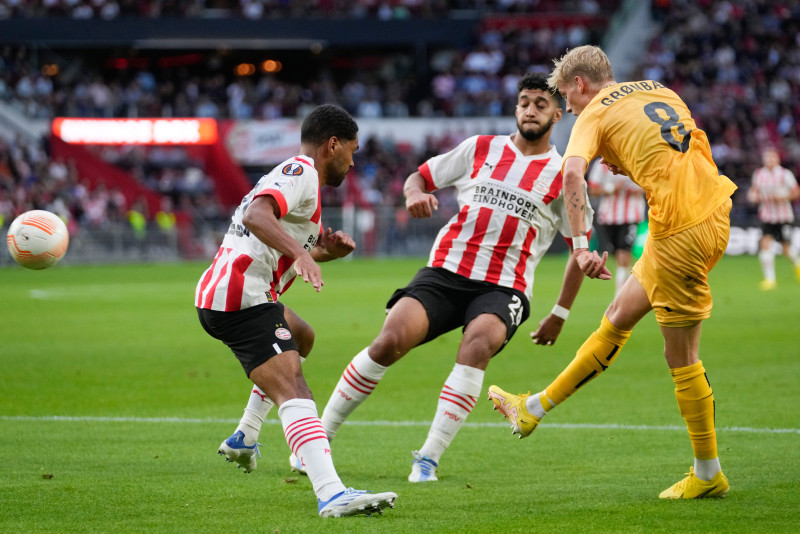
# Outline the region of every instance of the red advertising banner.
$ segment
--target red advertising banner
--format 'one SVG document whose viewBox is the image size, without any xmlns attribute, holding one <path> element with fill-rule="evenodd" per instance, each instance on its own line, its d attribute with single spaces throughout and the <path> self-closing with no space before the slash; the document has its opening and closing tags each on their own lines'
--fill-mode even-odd
<svg viewBox="0 0 800 534">
<path fill-rule="evenodd" d="M 216 143 L 218 138 L 217 123 L 215 119 L 203 118 L 162 119 L 158 118 L 132 119 L 102 119 L 54 118 L 52 125 L 53 134 L 69 144 L 118 145 L 168 145 L 172 144 L 183 145 L 208 145 Z"/>
</svg>

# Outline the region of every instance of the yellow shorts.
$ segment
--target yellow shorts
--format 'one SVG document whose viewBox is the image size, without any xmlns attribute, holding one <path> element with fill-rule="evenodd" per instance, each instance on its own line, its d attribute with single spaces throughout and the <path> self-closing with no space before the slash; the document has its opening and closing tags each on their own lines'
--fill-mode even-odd
<svg viewBox="0 0 800 534">
<path fill-rule="evenodd" d="M 633 274 L 643 287 L 655 312 L 657 323 L 669 327 L 688 326 L 709 317 L 712 307 L 712 298 L 707 275 L 725 253 L 730 233 L 730 213 L 732 202 L 729 198 L 714 213 L 701 223 L 668 237 L 656 240 L 647 238 L 642 255 L 633 268 Z"/>
</svg>

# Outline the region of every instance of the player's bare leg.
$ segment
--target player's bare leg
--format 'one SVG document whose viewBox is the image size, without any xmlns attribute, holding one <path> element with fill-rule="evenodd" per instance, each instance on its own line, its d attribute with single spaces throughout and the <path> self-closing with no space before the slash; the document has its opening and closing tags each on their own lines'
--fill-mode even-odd
<svg viewBox="0 0 800 534">
<path fill-rule="evenodd" d="M 317 414 L 317 409 L 311 392 L 302 374 L 299 353 L 295 351 L 287 351 L 274 356 L 253 370 L 249 378 L 276 403 L 287 443 L 295 456 L 303 463 L 318 500 L 319 513 L 323 516 L 351 515 L 355 513 L 367 513 L 378 512 L 385 507 L 392 507 L 397 495 L 390 492 L 376 494 L 345 487 L 334 468 L 329 441 Z"/>
<path fill-rule="evenodd" d="M 785 241 L 782 243 L 783 253 L 792 263 L 797 280 L 800 281 L 800 252 L 794 247 L 790 241 Z"/>
<path fill-rule="evenodd" d="M 637 279 L 632 275 L 626 282 L 621 292 L 608 307 L 599 327 L 583 344 L 572 361 L 556 379 L 545 389 L 534 395 L 516 395 L 508 392 L 495 385 L 489 387 L 489 397 L 496 407 L 512 423 L 512 432 L 522 438 L 531 434 L 545 415 L 554 407 L 560 404 L 584 385 L 595 378 L 611 365 L 625 344 L 633 328 L 651 309 L 646 293 Z"/>
<path fill-rule="evenodd" d="M 230 462 L 235 462 L 247 473 L 251 472 L 257 468 L 257 459 L 261 457 L 258 440 L 263 422 L 275 404 L 270 397 L 255 384 L 250 389 L 248 400 L 241 419 L 234 433 L 223 441 L 218 448 L 218 453 L 226 458 Z M 292 310 L 288 306 L 284 306 L 284 316 L 298 346 L 301 363 L 305 360 L 313 347 L 315 334 L 311 326 Z M 305 473 L 301 462 L 292 454 L 289 459 L 290 466 L 293 470 Z"/>
<path fill-rule="evenodd" d="M 413 452 L 412 472 L 409 476 L 409 482 L 425 482 L 438 480 L 436 472 L 440 459 L 471 412 L 481 392 L 485 370 L 492 356 L 501 349 L 506 338 L 507 332 L 505 323 L 495 314 L 481 314 L 467 325 L 458 351 L 456 364 L 444 384 L 440 394 L 434 418 L 425 442 L 419 450 Z"/>
<path fill-rule="evenodd" d="M 759 259 L 762 269 L 763 275 L 763 279 L 760 283 L 761 290 L 770 290 L 776 288 L 775 259 L 775 254 L 772 248 L 774 240 L 771 234 L 764 234 L 760 241 Z"/>
<path fill-rule="evenodd" d="M 355 356 L 345 369 L 332 394 L 325 408 L 321 419 L 329 439 L 333 439 L 340 426 L 353 411 L 370 395 L 384 375 L 389 366 L 401 358 L 425 339 L 428 331 L 427 313 L 420 302 L 410 297 L 403 297 L 390 309 L 380 333 L 368 347 Z"/>
</svg>

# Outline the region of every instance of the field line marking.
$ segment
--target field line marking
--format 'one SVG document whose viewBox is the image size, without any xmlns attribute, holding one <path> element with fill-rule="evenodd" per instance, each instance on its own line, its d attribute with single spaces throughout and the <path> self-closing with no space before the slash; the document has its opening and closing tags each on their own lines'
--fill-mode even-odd
<svg viewBox="0 0 800 534">
<path fill-rule="evenodd" d="M 182 423 L 186 424 L 213 423 L 237 424 L 240 419 L 221 418 L 144 417 L 79 416 L 14 416 L 0 415 L 0 421 L 19 421 L 42 422 L 46 421 L 63 422 L 116 422 L 139 423 Z M 686 431 L 686 427 L 679 425 L 636 425 L 609 423 L 605 424 L 575 423 L 553 423 L 544 425 L 541 428 L 578 429 L 666 431 Z M 361 421 L 355 420 L 344 424 L 356 426 L 401 427 L 430 427 L 431 421 Z M 794 428 L 764 428 L 742 427 L 717 427 L 716 431 L 764 434 L 800 434 L 800 429 Z M 505 422 L 465 422 L 464 427 L 479 428 L 483 427 L 496 428 L 504 428 L 510 426 Z M 266 419 L 265 424 L 281 424 L 278 419 Z"/>
</svg>

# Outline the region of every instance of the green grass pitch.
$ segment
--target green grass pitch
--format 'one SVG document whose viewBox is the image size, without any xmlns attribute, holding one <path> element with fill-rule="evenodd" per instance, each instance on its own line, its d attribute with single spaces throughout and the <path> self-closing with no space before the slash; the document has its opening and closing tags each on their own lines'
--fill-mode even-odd
<svg viewBox="0 0 800 534">
<path fill-rule="evenodd" d="M 120 266 L 59 266 L 39 273 L 12 266 L 0 270 L 0 532 L 253 532 L 276 533 L 343 532 L 397 533 L 624 532 L 797 532 L 800 431 L 800 352 L 798 341 L 800 286 L 786 262 L 778 262 L 778 290 L 759 292 L 760 269 L 755 257 L 727 257 L 711 275 L 716 309 L 704 328 L 700 352 L 716 395 L 719 454 L 733 488 L 725 500 L 663 502 L 656 495 L 686 473 L 693 457 L 662 354 L 662 342 L 652 315 L 640 323 L 615 365 L 552 413 L 531 438 L 518 440 L 484 397 L 441 461 L 438 484 L 408 484 L 412 451 L 423 444 L 442 384 L 453 365 L 460 334 L 456 331 L 413 351 L 391 369 L 372 395 L 340 430 L 333 444 L 334 462 L 346 486 L 399 493 L 396 508 L 379 517 L 320 519 L 308 479 L 289 472 L 287 447 L 274 409 L 262 431 L 263 456 L 255 473 L 246 475 L 216 455 L 217 445 L 234 430 L 248 396 L 249 383 L 228 349 L 202 332 L 193 307 L 193 290 L 205 263 Z M 325 286 L 319 295 L 298 280 L 283 300 L 316 328 L 316 346 L 303 368 L 321 411 L 344 367 L 380 330 L 386 298 L 410 279 L 425 259 L 337 261 L 323 266 Z M 484 384 L 520 391 L 541 389 L 558 373 L 597 324 L 613 293 L 613 282 L 587 280 L 559 341 L 552 347 L 534 347 L 527 335 L 554 303 L 563 273 L 564 256 L 548 256 L 537 269 L 531 318 L 488 368 Z"/>
</svg>

